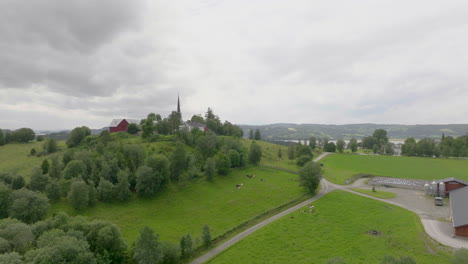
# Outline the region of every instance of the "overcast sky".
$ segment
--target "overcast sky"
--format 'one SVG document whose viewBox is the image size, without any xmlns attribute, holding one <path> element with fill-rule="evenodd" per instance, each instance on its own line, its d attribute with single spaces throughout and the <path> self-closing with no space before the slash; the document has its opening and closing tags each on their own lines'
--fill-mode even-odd
<svg viewBox="0 0 468 264">
<path fill-rule="evenodd" d="M 218 0 L 155 1 L 135 0 L 0 0 L 0 128 L 64 129 L 84 125 L 94 128 L 107 127 L 113 118 L 144 118 L 150 111 L 165 116 L 176 109 L 177 93 L 181 98 L 181 105 L 184 119 L 204 113 L 209 106 L 222 118 L 237 124 L 304 123 L 346 124 L 353 123 L 385 123 L 418 124 L 468 123 L 468 0 L 411 0 L 368 1 L 306 0 L 302 1 Z"/>
</svg>

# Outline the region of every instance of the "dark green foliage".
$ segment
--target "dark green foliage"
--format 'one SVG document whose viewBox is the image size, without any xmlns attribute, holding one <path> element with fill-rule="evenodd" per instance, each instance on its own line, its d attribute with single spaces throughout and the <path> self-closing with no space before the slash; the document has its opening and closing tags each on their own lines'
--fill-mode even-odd
<svg viewBox="0 0 468 264">
<path fill-rule="evenodd" d="M 31 246 L 34 239 L 34 234 L 33 236 L 32 230 L 30 226 L 20 221 L 15 219 L 8 218 L 6 219 L 0 220 L 0 238 L 1 238 L 7 241 L 9 245 L 3 245 L 3 251 L 8 250 L 6 251 L 14 250 L 18 252 L 22 253 Z"/>
<path fill-rule="evenodd" d="M 62 158 L 63 166 L 69 165 L 67 164 L 74 159 L 74 151 L 69 149 L 68 149 L 63 153 Z"/>
<path fill-rule="evenodd" d="M 6 144 L 5 140 L 5 136 L 2 130 L 0 128 L 0 146 L 2 146 Z"/>
<path fill-rule="evenodd" d="M 1 254 L 0 257 L 0 263 L 11 264 L 24 264 L 25 262 L 23 260 L 22 256 L 20 255 L 16 252 L 11 252 L 9 253 Z"/>
<path fill-rule="evenodd" d="M 138 264 L 161 263 L 163 259 L 163 249 L 162 245 L 159 241 L 159 236 L 154 234 L 154 232 L 151 228 L 144 226 L 140 231 L 140 236 L 135 242 L 133 249 L 133 253 L 132 257 L 134 261 Z"/>
<path fill-rule="evenodd" d="M 413 258 L 412 258 L 408 256 L 403 256 L 399 258 L 399 259 L 392 256 L 384 256 L 384 257 L 380 263 L 381 264 L 416 264 L 416 263 Z"/>
<path fill-rule="evenodd" d="M 137 134 L 139 130 L 138 127 L 138 125 L 134 123 L 130 123 L 127 128 L 127 132 L 130 134 Z"/>
<path fill-rule="evenodd" d="M 152 168 L 147 166 L 143 166 L 138 169 L 138 170 L 136 174 L 136 190 L 138 194 L 142 196 L 147 197 L 154 195 L 158 190 L 163 180 L 163 179 L 158 171 L 154 172 Z"/>
<path fill-rule="evenodd" d="M 249 131 L 249 138 L 250 140 L 254 140 L 254 132 L 251 128 Z"/>
<path fill-rule="evenodd" d="M 255 130 L 254 140 L 261 140 L 261 137 L 260 130 L 258 129 Z"/>
<path fill-rule="evenodd" d="M 7 143 L 11 142 L 15 142 L 26 143 L 35 139 L 35 134 L 33 130 L 29 128 L 21 128 L 12 132 L 10 136 L 12 138 L 8 139 L 8 141 Z"/>
<path fill-rule="evenodd" d="M 116 226 L 109 222 L 105 221 L 95 220 L 89 224 L 89 230 L 86 234 L 86 238 L 90 246 L 91 250 L 97 254 L 104 254 L 107 252 L 113 263 L 120 263 L 123 258 L 125 248 L 126 250 L 126 245 L 122 238 L 119 230 Z"/>
<path fill-rule="evenodd" d="M 258 164 L 261 160 L 262 155 L 262 151 L 260 145 L 256 144 L 256 142 L 254 141 L 252 141 L 249 151 L 249 162 L 251 162 L 253 164 Z"/>
<path fill-rule="evenodd" d="M 29 186 L 31 190 L 36 191 L 43 192 L 45 189 L 49 181 L 49 178 L 47 174 L 42 174 L 40 170 L 38 169 L 34 169 L 30 179 L 30 183 Z"/>
<path fill-rule="evenodd" d="M 61 187 L 57 180 L 51 179 L 49 179 L 48 183 L 45 188 L 45 193 L 49 199 L 53 201 L 57 201 L 60 199 L 61 195 Z"/>
<path fill-rule="evenodd" d="M 16 175 L 12 177 L 11 184 L 11 188 L 14 190 L 18 190 L 24 187 L 26 184 L 24 177 L 20 175 Z"/>
<path fill-rule="evenodd" d="M 356 139 L 355 138 L 351 138 L 350 142 L 349 142 L 347 147 L 353 152 L 353 153 L 357 151 L 358 145 L 358 143 Z"/>
<path fill-rule="evenodd" d="M 54 156 L 56 157 L 52 157 L 50 165 L 48 172 L 49 176 L 54 179 L 60 179 L 62 174 L 62 170 L 63 166 L 58 156 Z"/>
<path fill-rule="evenodd" d="M 164 182 L 166 182 L 169 180 L 170 172 L 170 166 L 169 161 L 166 156 L 165 156 L 161 154 L 156 154 L 158 155 L 152 155 L 147 158 L 146 164 L 147 166 L 152 168 L 154 173 L 159 173 L 159 176 L 163 178 Z"/>
<path fill-rule="evenodd" d="M 308 162 L 312 160 L 312 157 L 308 155 L 301 155 L 303 156 L 299 156 L 296 161 L 296 164 L 301 167 L 305 165 Z"/>
<path fill-rule="evenodd" d="M 88 174 L 86 166 L 81 160 L 73 160 L 68 163 L 63 171 L 63 175 L 64 179 L 69 179 L 80 178 L 84 179 L 88 178 L 87 174 Z"/>
<path fill-rule="evenodd" d="M 89 206 L 93 206 L 97 203 L 98 199 L 98 196 L 96 188 L 93 187 L 95 186 L 89 185 L 88 186 L 88 199 L 89 197 L 88 204 Z"/>
<path fill-rule="evenodd" d="M 385 155 L 393 155 L 394 153 L 394 145 L 391 143 L 389 142 L 385 144 L 384 149 Z"/>
<path fill-rule="evenodd" d="M 280 159 L 282 159 L 282 152 L 281 148 L 279 148 L 277 153 L 278 159 L 282 160 Z"/>
<path fill-rule="evenodd" d="M 204 225 L 202 229 L 202 240 L 203 246 L 207 247 L 211 245 L 212 241 L 211 240 L 211 233 L 210 229 L 208 225 Z"/>
<path fill-rule="evenodd" d="M 24 189 L 13 191 L 11 197 L 12 201 L 11 205 L 9 209 L 9 216 L 20 220 L 26 223 L 32 223 L 41 220 L 45 217 L 50 206 L 48 198 L 43 194 Z"/>
<path fill-rule="evenodd" d="M 311 156 L 312 157 L 313 155 L 310 147 L 306 145 L 298 144 L 296 144 L 295 147 L 296 152 L 295 156 L 297 157 L 305 155 Z"/>
<path fill-rule="evenodd" d="M 196 122 L 204 124 L 205 122 L 202 116 L 200 115 L 194 115 L 192 116 L 190 121 L 192 122 Z"/>
<path fill-rule="evenodd" d="M 296 145 L 294 144 L 290 144 L 288 147 L 288 159 L 291 160 L 295 159 L 296 157 Z"/>
<path fill-rule="evenodd" d="M 0 183 L 0 218 L 3 218 L 8 217 L 8 210 L 11 204 L 11 197 L 12 191 L 6 184 L 2 183 Z"/>
<path fill-rule="evenodd" d="M 218 174 L 223 175 L 227 175 L 231 166 L 231 164 L 229 158 L 230 157 L 225 154 L 221 153 L 218 153 L 215 157 L 214 159 L 215 161 Z"/>
<path fill-rule="evenodd" d="M 186 168 L 187 165 L 186 160 L 186 152 L 184 147 L 184 143 L 178 142 L 177 141 L 175 149 L 172 154 L 170 158 L 171 175 L 171 179 L 176 180 L 180 182 L 180 177 L 182 173 Z"/>
<path fill-rule="evenodd" d="M 311 161 L 307 163 L 299 170 L 299 179 L 300 185 L 305 187 L 310 193 L 314 193 L 318 186 L 320 182 L 321 176 L 321 168 L 319 164 L 312 161 Z"/>
<path fill-rule="evenodd" d="M 179 128 L 182 123 L 182 120 L 181 113 L 175 112 L 177 111 L 172 111 L 170 115 L 169 115 L 167 119 L 169 126 L 171 134 L 173 134 L 179 131 Z"/>
<path fill-rule="evenodd" d="M 181 238 L 180 242 L 181 258 L 188 258 L 192 255 L 193 251 L 193 242 L 191 237 L 190 234 L 187 234 Z"/>
<path fill-rule="evenodd" d="M 309 146 L 312 150 L 316 150 L 315 149 L 317 146 L 316 138 L 313 136 L 312 135 L 309 139 Z"/>
<path fill-rule="evenodd" d="M 43 143 L 43 148 L 48 154 L 56 152 L 58 149 L 57 142 L 56 140 L 51 138 L 52 139 L 49 139 Z"/>
<path fill-rule="evenodd" d="M 240 167 L 241 163 L 239 152 L 233 149 L 231 149 L 228 154 L 228 155 L 230 162 L 232 168 Z"/>
<path fill-rule="evenodd" d="M 123 152 L 125 160 L 126 166 L 129 168 L 130 172 L 135 172 L 144 162 L 145 158 L 145 154 L 144 150 L 141 145 L 130 145 L 128 144 L 123 146 Z"/>
<path fill-rule="evenodd" d="M 44 159 L 41 165 L 41 168 L 42 174 L 47 174 L 49 170 L 49 163 L 47 159 Z"/>
<path fill-rule="evenodd" d="M 99 184 L 97 188 L 98 199 L 101 201 L 107 202 L 112 201 L 114 194 L 114 185 L 109 181 L 105 179 L 101 178 L 99 182 Z"/>
<path fill-rule="evenodd" d="M 336 145 L 336 149 L 339 153 L 343 153 L 344 147 L 345 147 L 345 143 L 344 140 L 341 139 L 337 141 Z"/>
<path fill-rule="evenodd" d="M 238 138 L 241 138 L 243 135 L 243 131 L 239 126 L 235 125 L 234 125 L 226 120 L 223 125 L 222 130 L 223 131 L 222 134 L 226 136 L 230 136 Z"/>
<path fill-rule="evenodd" d="M 207 133 L 207 135 L 200 136 L 196 141 L 196 145 L 200 152 L 206 157 L 211 157 L 215 154 L 218 149 L 219 145 L 219 141 L 217 136 L 215 134 L 211 133 Z"/>
<path fill-rule="evenodd" d="M 87 208 L 89 204 L 90 199 L 89 198 L 89 189 L 87 184 L 83 181 L 76 181 L 71 184 L 71 186 L 70 191 L 68 195 L 68 200 L 73 207 L 77 210 L 81 210 Z"/>
<path fill-rule="evenodd" d="M 118 176 L 118 183 L 115 185 L 114 190 L 114 198 L 115 200 L 123 202 L 128 200 L 131 196 L 130 185 L 128 179 L 128 172 L 126 171 L 119 171 Z"/>
<path fill-rule="evenodd" d="M 324 145 L 324 151 L 329 152 L 336 152 L 336 146 L 334 142 L 330 142 Z"/>
<path fill-rule="evenodd" d="M 37 153 L 36 149 L 34 148 L 32 148 L 30 152 L 30 155 L 33 156 Z"/>
<path fill-rule="evenodd" d="M 166 242 L 164 243 L 163 244 L 163 264 L 175 264 L 179 263 L 180 255 L 180 249 L 177 245 L 170 243 Z"/>
<path fill-rule="evenodd" d="M 204 169 L 207 180 L 209 181 L 213 180 L 214 176 L 216 172 L 216 163 L 214 159 L 212 158 L 207 158 L 206 160 Z"/>
<path fill-rule="evenodd" d="M 66 143 L 69 148 L 72 148 L 80 144 L 87 136 L 91 135 L 91 131 L 88 127 L 84 126 L 80 127 L 77 127 L 72 130 L 69 138 L 67 139 Z"/>
<path fill-rule="evenodd" d="M 455 250 L 452 257 L 450 261 L 451 264 L 468 264 L 468 249 L 464 248 Z"/>
</svg>

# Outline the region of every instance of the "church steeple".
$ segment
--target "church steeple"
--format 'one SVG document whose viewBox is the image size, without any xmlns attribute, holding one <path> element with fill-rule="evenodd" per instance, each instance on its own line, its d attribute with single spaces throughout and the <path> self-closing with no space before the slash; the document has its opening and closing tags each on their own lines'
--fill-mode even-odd
<svg viewBox="0 0 468 264">
<path fill-rule="evenodd" d="M 177 113 L 181 114 L 180 106 L 180 102 L 179 95 L 178 93 L 177 107 Z"/>
</svg>

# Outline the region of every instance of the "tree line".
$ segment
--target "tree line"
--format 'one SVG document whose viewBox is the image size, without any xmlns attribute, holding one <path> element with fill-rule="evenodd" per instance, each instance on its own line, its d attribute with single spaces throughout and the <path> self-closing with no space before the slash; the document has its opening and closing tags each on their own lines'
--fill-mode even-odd
<svg viewBox="0 0 468 264">
<path fill-rule="evenodd" d="M 13 131 L 5 130 L 4 132 L 1 128 L 0 131 L 0 146 L 2 146 L 6 144 L 15 142 L 22 143 L 26 143 L 31 141 L 35 139 L 35 133 L 32 129 L 28 128 L 21 128 Z"/>
<path fill-rule="evenodd" d="M 417 141 L 413 138 L 407 138 L 402 146 L 402 155 L 409 156 L 432 157 L 468 157 L 468 134 L 463 136 L 457 137 L 446 136 L 443 134 L 440 142 L 435 141 L 434 139 L 426 138 Z"/>
</svg>

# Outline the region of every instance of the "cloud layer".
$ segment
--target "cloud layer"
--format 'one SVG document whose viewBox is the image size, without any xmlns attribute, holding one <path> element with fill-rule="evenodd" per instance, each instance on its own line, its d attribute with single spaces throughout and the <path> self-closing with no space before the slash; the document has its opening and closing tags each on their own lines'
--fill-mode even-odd
<svg viewBox="0 0 468 264">
<path fill-rule="evenodd" d="M 466 70 L 468 62 L 468 22 L 466 1 L 320 1 L 222 1 L 211 0 L 189 1 L 59 0 L 5 0 L 0 2 L 0 128 L 31 127 L 37 129 L 58 129 L 84 125 L 99 127 L 107 126 L 111 119 L 120 117 L 141 118 L 151 111 L 166 115 L 175 108 L 178 92 L 181 96 L 184 118 L 203 113 L 209 105 L 222 117 L 235 123 L 258 124 L 281 122 L 308 123 L 361 123 L 365 122 L 413 124 L 418 123 L 466 123 L 468 91 Z"/>
</svg>

